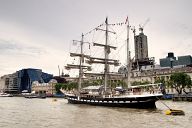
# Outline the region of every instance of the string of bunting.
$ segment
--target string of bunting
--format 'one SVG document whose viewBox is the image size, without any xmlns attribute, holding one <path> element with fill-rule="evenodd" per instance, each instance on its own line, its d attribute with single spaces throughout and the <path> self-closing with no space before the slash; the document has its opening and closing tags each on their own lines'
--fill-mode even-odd
<svg viewBox="0 0 192 128">
<path fill-rule="evenodd" d="M 121 22 L 113 24 L 109 24 L 109 25 L 116 26 L 120 26 L 124 25 L 128 23 L 128 16 L 125 21 L 126 22 Z"/>
<path fill-rule="evenodd" d="M 89 34 L 94 31 L 98 29 L 96 28 L 98 28 L 104 25 L 105 24 L 101 24 L 99 25 L 95 28 L 84 34 L 85 35 Z"/>
<path fill-rule="evenodd" d="M 128 16 L 125 21 L 126 22 L 121 22 L 112 24 L 108 24 L 108 25 L 115 26 L 120 26 L 124 25 L 128 23 Z M 97 29 L 105 25 L 104 23 L 103 23 L 99 25 L 95 28 L 84 34 L 85 35 L 89 34 L 96 30 L 97 32 Z"/>
</svg>

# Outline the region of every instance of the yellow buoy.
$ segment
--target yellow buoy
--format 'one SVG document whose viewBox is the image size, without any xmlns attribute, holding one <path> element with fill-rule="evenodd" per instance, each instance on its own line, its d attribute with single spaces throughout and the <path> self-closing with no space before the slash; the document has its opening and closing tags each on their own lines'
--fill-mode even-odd
<svg viewBox="0 0 192 128">
<path fill-rule="evenodd" d="M 185 115 L 184 111 L 180 110 L 172 109 L 168 109 L 170 110 L 166 110 L 165 113 L 167 115 Z"/>
<path fill-rule="evenodd" d="M 166 110 L 165 113 L 167 115 L 171 115 L 171 111 L 170 110 Z"/>
</svg>

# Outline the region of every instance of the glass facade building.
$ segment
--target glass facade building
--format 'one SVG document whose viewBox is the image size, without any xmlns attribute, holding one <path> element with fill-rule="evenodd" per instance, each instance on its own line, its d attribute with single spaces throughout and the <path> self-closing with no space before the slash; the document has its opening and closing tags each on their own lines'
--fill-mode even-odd
<svg viewBox="0 0 192 128">
<path fill-rule="evenodd" d="M 191 65 L 192 63 L 192 57 L 189 55 L 185 56 L 178 56 L 178 59 L 179 65 Z"/>
<path fill-rule="evenodd" d="M 19 71 L 18 70 L 19 77 L 18 75 L 20 82 L 20 90 L 18 91 L 22 92 L 24 90 L 28 90 L 28 92 L 31 92 L 31 86 L 34 81 L 38 81 L 40 83 L 46 83 L 50 81 L 53 77 L 53 75 L 46 73 L 42 72 L 42 70 L 38 69 L 23 69 Z"/>
<path fill-rule="evenodd" d="M 160 66 L 163 67 L 172 67 L 178 65 L 178 60 L 177 62 L 176 58 L 163 58 L 161 59 L 160 60 Z"/>
<path fill-rule="evenodd" d="M 160 66 L 163 67 L 170 67 L 182 65 L 183 66 L 192 65 L 192 59 L 191 55 L 182 56 L 178 56 L 178 61 L 175 56 L 174 58 L 174 53 L 168 53 L 168 56 L 165 58 L 160 59 Z"/>
<path fill-rule="evenodd" d="M 3 86 L 4 86 L 5 91 L 11 93 L 20 93 L 24 90 L 28 90 L 26 91 L 31 92 L 32 84 L 34 81 L 38 81 L 40 83 L 48 83 L 53 77 L 53 75 L 52 74 L 44 73 L 41 69 L 37 69 L 27 68 L 29 69 L 24 69 L 20 70 L 15 73 L 7 75 L 3 75 L 5 76 L 1 77 L 1 80 L 4 85 L 0 85 Z"/>
</svg>

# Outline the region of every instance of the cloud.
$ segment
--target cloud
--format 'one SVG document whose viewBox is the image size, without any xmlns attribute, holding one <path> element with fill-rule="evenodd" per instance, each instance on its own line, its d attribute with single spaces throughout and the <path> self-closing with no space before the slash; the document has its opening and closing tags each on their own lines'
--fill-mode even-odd
<svg viewBox="0 0 192 128">
<path fill-rule="evenodd" d="M 0 39 L 0 52 L 2 56 L 2 54 L 11 55 L 30 55 L 34 56 L 41 55 L 46 53 L 46 50 L 39 47 L 38 47 L 31 45 L 27 46 L 27 45 L 20 42 L 9 40 Z"/>
<path fill-rule="evenodd" d="M 0 39 L 0 50 L 3 51 L 10 50 L 19 49 L 19 47 L 11 41 L 7 41 L 2 39 Z"/>
<path fill-rule="evenodd" d="M 65 51 L 53 48 L 54 47 L 51 48 L 46 45 L 40 45 L 33 43 L 31 43 L 27 42 L 4 39 L 0 38 L 0 61 L 1 59 L 0 68 L 0 76 L 3 76 L 1 75 L 12 73 L 18 70 L 25 68 L 34 68 L 43 69 L 45 72 L 53 74 L 57 74 L 58 70 L 57 71 L 57 66 L 60 65 L 62 67 L 66 64 L 68 53 L 65 52 Z"/>
</svg>

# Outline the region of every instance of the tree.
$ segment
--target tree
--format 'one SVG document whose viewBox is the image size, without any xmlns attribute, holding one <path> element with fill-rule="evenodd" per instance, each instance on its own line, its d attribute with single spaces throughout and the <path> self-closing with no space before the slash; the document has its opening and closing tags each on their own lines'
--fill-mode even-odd
<svg viewBox="0 0 192 128">
<path fill-rule="evenodd" d="M 76 82 L 71 82 L 67 84 L 67 89 L 69 90 L 78 89 L 78 83 Z"/>
<path fill-rule="evenodd" d="M 124 88 L 128 87 L 127 86 L 127 83 L 125 81 L 121 80 L 119 81 L 118 81 L 117 85 L 122 86 Z"/>
<path fill-rule="evenodd" d="M 165 80 L 166 79 L 163 78 L 155 80 L 154 84 L 155 83 L 160 83 L 165 84 Z"/>
<path fill-rule="evenodd" d="M 176 90 L 178 93 L 178 94 L 182 94 L 182 91 L 186 92 L 185 91 L 185 87 L 191 87 L 191 82 L 192 84 L 190 76 L 184 73 L 175 73 L 173 74 L 172 74 L 170 78 L 171 82 L 173 82 L 173 86 Z"/>
<path fill-rule="evenodd" d="M 150 82 L 148 81 L 142 81 L 144 82 L 138 81 L 134 81 L 134 83 L 133 81 L 131 85 L 134 86 L 141 85 L 150 84 Z"/>
<path fill-rule="evenodd" d="M 69 90 L 78 89 L 78 83 L 76 82 L 70 82 L 68 83 L 57 83 L 55 86 L 56 92 L 58 93 L 62 92 L 60 90 L 61 88 L 65 90 Z"/>
<path fill-rule="evenodd" d="M 56 93 L 61 93 L 60 89 L 62 88 L 64 84 L 62 83 L 57 83 L 55 86 Z"/>
</svg>

